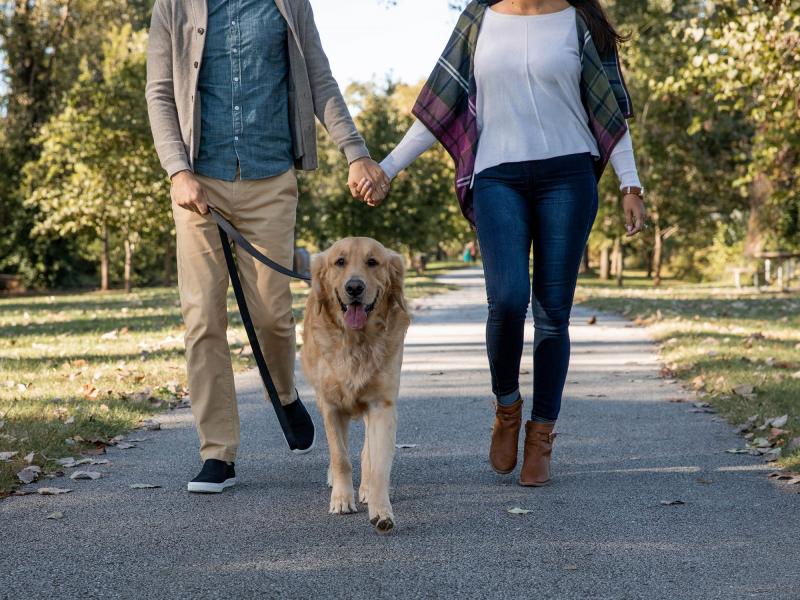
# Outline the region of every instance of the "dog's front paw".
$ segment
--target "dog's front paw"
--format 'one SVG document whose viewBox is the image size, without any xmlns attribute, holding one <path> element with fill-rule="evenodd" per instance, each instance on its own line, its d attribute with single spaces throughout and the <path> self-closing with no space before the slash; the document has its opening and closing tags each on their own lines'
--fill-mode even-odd
<svg viewBox="0 0 800 600">
<path fill-rule="evenodd" d="M 357 507 L 355 501 L 353 489 L 348 492 L 342 492 L 334 490 L 331 495 L 329 514 L 348 514 L 357 512 Z"/>
<path fill-rule="evenodd" d="M 395 526 L 395 518 L 390 504 L 388 504 L 381 508 L 380 507 L 376 508 L 370 505 L 370 522 L 375 528 L 378 533 L 385 534 L 393 530 Z"/>
</svg>

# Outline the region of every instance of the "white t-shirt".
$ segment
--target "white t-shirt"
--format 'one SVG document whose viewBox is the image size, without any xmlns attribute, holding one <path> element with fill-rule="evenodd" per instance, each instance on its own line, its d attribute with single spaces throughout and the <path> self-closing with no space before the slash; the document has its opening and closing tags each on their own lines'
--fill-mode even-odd
<svg viewBox="0 0 800 600">
<path fill-rule="evenodd" d="M 597 143 L 589 127 L 589 119 L 580 96 L 581 66 L 577 35 L 576 16 L 574 6 L 555 13 L 529 16 L 508 15 L 487 9 L 477 45 L 475 57 L 475 74 L 477 89 L 477 120 L 480 134 L 474 174 L 501 164 L 545 159 L 581 153 L 599 154 Z M 436 142 L 435 137 L 419 122 L 415 122 L 401 143 L 381 164 L 388 176 L 392 178 Z M 630 134 L 626 133 L 611 155 L 611 162 L 623 186 L 640 186 Z"/>
</svg>

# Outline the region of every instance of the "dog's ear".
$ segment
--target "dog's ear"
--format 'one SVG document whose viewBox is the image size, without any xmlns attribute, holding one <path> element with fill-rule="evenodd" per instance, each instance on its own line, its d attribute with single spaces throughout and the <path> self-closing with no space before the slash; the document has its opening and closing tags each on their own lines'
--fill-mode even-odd
<svg viewBox="0 0 800 600">
<path fill-rule="evenodd" d="M 316 303 L 317 314 L 321 314 L 327 301 L 326 291 L 327 259 L 327 252 L 322 252 L 314 256 L 311 265 L 312 291 L 312 295 Z"/>
<path fill-rule="evenodd" d="M 405 262 L 403 256 L 398 253 L 391 251 L 387 251 L 388 257 L 388 267 L 390 279 L 388 290 L 388 296 L 399 306 L 401 310 L 407 313 L 408 310 L 404 294 Z"/>
</svg>

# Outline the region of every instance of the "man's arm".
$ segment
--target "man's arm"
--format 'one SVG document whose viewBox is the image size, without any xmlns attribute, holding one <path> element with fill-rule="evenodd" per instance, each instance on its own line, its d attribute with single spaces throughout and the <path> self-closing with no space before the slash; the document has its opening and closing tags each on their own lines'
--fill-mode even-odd
<svg viewBox="0 0 800 600">
<path fill-rule="evenodd" d="M 309 77 L 315 114 L 339 148 L 345 155 L 350 165 L 348 185 L 354 198 L 360 198 L 356 188 L 365 178 L 373 183 L 375 190 L 379 190 L 378 201 L 388 192 L 389 180 L 377 164 L 370 157 L 366 144 L 356 128 L 338 85 L 331 71 L 329 61 L 323 48 L 310 3 L 306 0 L 301 3 L 298 25 Z"/>
<path fill-rule="evenodd" d="M 155 143 L 155 147 L 162 166 L 170 177 L 181 171 L 190 171 L 191 169 L 181 134 L 174 93 L 171 34 L 169 22 L 164 12 L 164 0 L 156 0 L 153 10 L 148 45 L 146 97 L 151 128 Z"/>
<path fill-rule="evenodd" d="M 149 117 L 156 150 L 162 166 L 172 181 L 171 195 L 177 204 L 184 209 L 201 214 L 208 212 L 205 194 L 200 184 L 193 175 L 181 134 L 174 92 L 171 34 L 169 23 L 164 13 L 164 0 L 156 0 L 153 10 L 148 46 L 146 95 Z"/>
</svg>

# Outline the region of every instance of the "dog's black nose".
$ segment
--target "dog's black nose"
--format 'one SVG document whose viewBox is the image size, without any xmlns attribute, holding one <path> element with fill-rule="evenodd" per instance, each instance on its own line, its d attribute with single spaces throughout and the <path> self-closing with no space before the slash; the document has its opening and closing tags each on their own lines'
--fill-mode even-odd
<svg viewBox="0 0 800 600">
<path fill-rule="evenodd" d="M 365 283 L 359 280 L 354 279 L 349 281 L 345 285 L 345 290 L 350 297 L 355 299 L 361 297 L 365 290 Z"/>
</svg>

